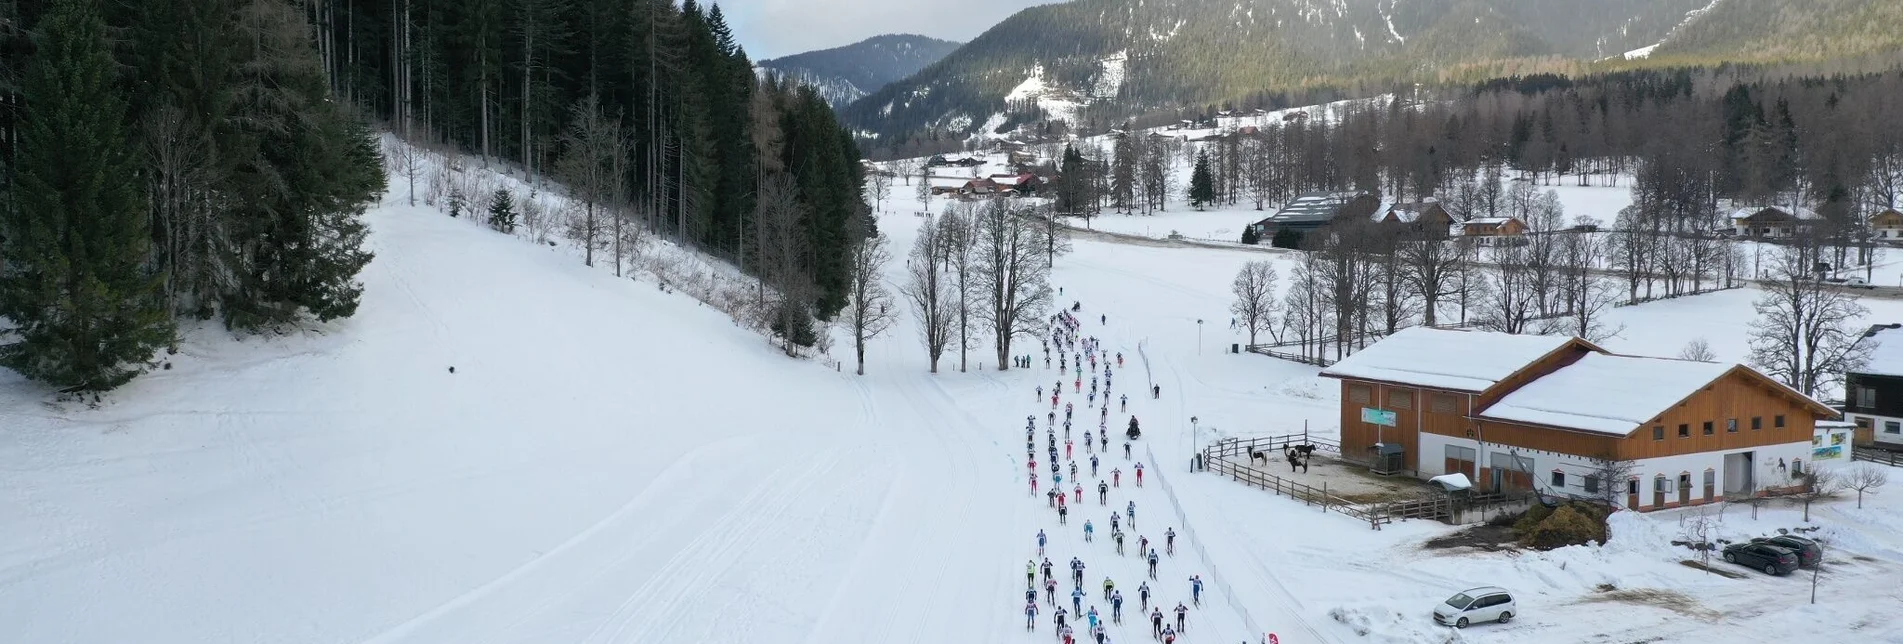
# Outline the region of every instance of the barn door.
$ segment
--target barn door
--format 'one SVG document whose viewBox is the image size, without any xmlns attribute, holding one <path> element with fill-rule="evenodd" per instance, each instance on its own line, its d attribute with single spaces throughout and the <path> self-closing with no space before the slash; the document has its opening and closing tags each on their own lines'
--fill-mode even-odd
<svg viewBox="0 0 1903 644">
<path fill-rule="evenodd" d="M 1678 486 L 1678 502 L 1681 506 L 1689 504 L 1691 487 L 1692 489 L 1691 476 L 1690 472 L 1684 472 L 1679 475 Z"/>
</svg>

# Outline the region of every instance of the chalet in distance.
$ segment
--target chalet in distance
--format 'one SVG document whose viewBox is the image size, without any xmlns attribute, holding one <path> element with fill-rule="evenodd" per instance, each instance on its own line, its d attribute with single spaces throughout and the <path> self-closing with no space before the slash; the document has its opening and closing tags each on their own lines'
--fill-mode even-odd
<svg viewBox="0 0 1903 644">
<path fill-rule="evenodd" d="M 1868 219 L 1873 234 L 1880 240 L 1903 240 L 1903 212 L 1895 208 L 1889 208 L 1872 215 Z"/>
<path fill-rule="evenodd" d="M 1873 325 L 1857 343 L 1869 353 L 1867 363 L 1846 373 L 1844 411 L 1846 420 L 1855 424 L 1854 441 L 1858 444 L 1903 449 L 1903 324 Z"/>
<path fill-rule="evenodd" d="M 1809 209 L 1773 206 L 1762 208 L 1748 208 L 1735 211 L 1731 217 L 1737 235 L 1745 237 L 1776 238 L 1790 237 L 1808 231 L 1822 219 L 1818 213 Z"/>
<path fill-rule="evenodd" d="M 1324 370 L 1320 375 L 1341 380 L 1341 432 L 1343 453 L 1387 461 L 1395 469 L 1425 478 L 1463 472 L 1482 490 L 1530 490 L 1588 498 L 1604 498 L 1601 486 L 1621 486 L 1626 507 L 1642 511 L 1715 502 L 1734 496 L 1790 487 L 1811 456 L 1815 424 L 1836 417 L 1836 411 L 1746 366 L 1615 354 L 1579 338 L 1414 328 L 1401 331 Z M 1603 481 L 1607 462 L 1630 464 L 1626 481 Z"/>
<path fill-rule="evenodd" d="M 1275 214 L 1250 226 L 1258 237 L 1266 243 L 1282 230 L 1292 230 L 1305 234 L 1337 221 L 1363 220 L 1386 226 L 1419 226 L 1432 231 L 1445 231 L 1446 235 L 1470 237 L 1485 245 L 1499 238 L 1517 237 L 1527 232 L 1527 226 L 1518 219 L 1509 217 L 1478 219 L 1462 221 L 1453 216 L 1436 199 L 1430 198 L 1418 203 L 1394 203 L 1366 193 L 1344 192 L 1340 193 L 1314 193 L 1297 198 Z"/>
</svg>

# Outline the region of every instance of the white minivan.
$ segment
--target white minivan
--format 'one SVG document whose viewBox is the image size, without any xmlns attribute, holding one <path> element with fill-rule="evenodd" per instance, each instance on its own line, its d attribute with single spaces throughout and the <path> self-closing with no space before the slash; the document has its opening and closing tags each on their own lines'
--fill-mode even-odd
<svg viewBox="0 0 1903 644">
<path fill-rule="evenodd" d="M 1509 591 L 1498 587 L 1480 587 L 1461 592 L 1439 604 L 1432 610 L 1437 623 L 1463 628 L 1474 622 L 1496 621 L 1503 623 L 1510 621 L 1517 612 L 1516 603 Z"/>
</svg>

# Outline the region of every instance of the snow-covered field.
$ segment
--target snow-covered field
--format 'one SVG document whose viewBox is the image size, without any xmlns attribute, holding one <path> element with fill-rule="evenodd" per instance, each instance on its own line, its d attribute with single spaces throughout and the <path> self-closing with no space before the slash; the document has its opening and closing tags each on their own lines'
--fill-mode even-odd
<svg viewBox="0 0 1903 644">
<path fill-rule="evenodd" d="M 873 344 L 863 379 L 781 355 L 757 334 L 678 292 L 584 267 L 568 249 L 528 243 L 422 207 L 383 206 L 370 212 L 374 260 L 358 317 L 280 337 L 235 339 L 209 326 L 191 332 L 169 369 L 143 377 L 95 407 L 53 401 L 46 390 L 0 372 L 0 642 L 918 642 L 1050 642 L 1050 605 L 1042 606 L 1037 633 L 1024 631 L 1021 572 L 1039 528 L 1052 533 L 1051 561 L 1084 560 L 1089 604 L 1108 612 L 1096 589 L 1109 576 L 1132 602 L 1110 641 L 1135 642 L 1149 634 L 1133 605 L 1144 568 L 1103 539 L 1110 509 L 1138 504 L 1136 535 L 1180 534 L 1152 587 L 1166 606 L 1188 600 L 1190 574 L 1211 582 L 1182 642 L 1258 642 L 1271 631 L 1283 642 L 1902 642 L 1903 625 L 1892 620 L 1903 553 L 1903 500 L 1893 493 L 1813 510 L 1836 544 L 1815 607 L 1804 604 L 1804 578 L 1716 577 L 1677 565 L 1678 514 L 1617 515 L 1612 544 L 1542 553 L 1486 554 L 1421 549 L 1421 541 L 1453 529 L 1415 520 L 1381 530 L 1186 468 L 1194 444 L 1220 436 L 1336 430 L 1336 390 L 1309 367 L 1223 350 L 1242 339 L 1226 326 L 1229 280 L 1245 261 L 1291 259 L 1257 251 L 1128 245 L 1080 237 L 1054 271 L 1062 305 L 1081 302 L 1086 331 L 1123 356 L 1116 393 L 1161 385 L 1161 400 L 1137 396 L 1107 421 L 1114 430 L 1136 414 L 1147 431 L 1134 450 L 1150 478 L 1138 489 L 1120 453 L 1105 462 L 1125 475 L 1106 507 L 1084 502 L 1065 527 L 1029 491 L 1018 441 L 1024 416 L 1051 410 L 1032 390 L 1058 377 L 1046 368 L 995 372 L 989 344 L 975 347 L 967 374 L 954 354 L 931 376 L 910 319 Z M 1628 330 L 1608 343 L 1614 350 L 1665 354 L 1704 337 L 1723 360 L 1742 358 L 1753 292 L 1735 291 L 1614 310 Z M 1430 606 L 1458 589 L 1501 584 L 1520 593 L 1522 619 L 1457 632 L 1432 625 Z M 915 197 L 895 188 L 881 226 L 902 256 L 916 234 Z M 1725 516 L 1725 534 L 1744 537 L 1800 523 L 1781 506 L 1754 520 L 1735 507 Z M 1874 321 L 1903 319 L 1903 302 L 1870 301 Z M 1100 528 L 1096 542 L 1082 542 L 1084 520 Z M 1083 428 L 1098 410 L 1076 406 Z"/>
</svg>

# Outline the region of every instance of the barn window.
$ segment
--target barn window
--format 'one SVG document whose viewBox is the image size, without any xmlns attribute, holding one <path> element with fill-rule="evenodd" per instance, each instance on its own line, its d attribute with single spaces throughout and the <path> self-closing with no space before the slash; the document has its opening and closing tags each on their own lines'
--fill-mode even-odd
<svg viewBox="0 0 1903 644">
<path fill-rule="evenodd" d="M 1885 421 L 1884 426 L 1884 432 L 1887 434 L 1896 434 L 1903 433 L 1903 427 L 1900 426 L 1898 421 Z"/>
<path fill-rule="evenodd" d="M 1801 459 L 1792 459 L 1790 467 L 1790 472 L 1792 476 L 1802 476 L 1804 473 L 1803 467 Z"/>
<path fill-rule="evenodd" d="M 1689 437 L 1689 424 L 1684 424 L 1682 423 L 1677 426 L 1677 436 L 1681 438 Z"/>
<path fill-rule="evenodd" d="M 1565 476 L 1564 472 L 1555 470 L 1551 475 L 1551 483 L 1554 488 L 1565 488 Z"/>
<path fill-rule="evenodd" d="M 1370 388 L 1365 385 L 1351 385 L 1349 388 L 1349 395 L 1351 402 L 1365 404 L 1369 402 L 1371 397 Z"/>
<path fill-rule="evenodd" d="M 1727 419 L 1727 433 L 1733 433 L 1737 432 L 1739 428 L 1739 424 L 1737 418 Z"/>
<path fill-rule="evenodd" d="M 1640 483 L 1639 479 L 1635 477 L 1628 479 L 1628 494 L 1632 494 L 1635 495 L 1639 493 Z"/>
<path fill-rule="evenodd" d="M 1778 428 L 1782 428 L 1786 426 L 1785 419 L 1785 415 L 1775 415 L 1774 418 L 1774 427 Z"/>
<path fill-rule="evenodd" d="M 1414 396 L 1414 392 L 1410 390 L 1390 390 L 1388 396 L 1388 404 L 1392 409 L 1407 410 L 1413 409 Z"/>
<path fill-rule="evenodd" d="M 1588 474 L 1584 478 L 1584 488 L 1587 493 L 1597 493 L 1599 488 L 1599 480 L 1597 476 Z"/>
<path fill-rule="evenodd" d="M 1714 423 L 1711 421 L 1705 421 L 1702 425 L 1702 430 L 1704 435 L 1712 435 L 1714 432 Z"/>
<path fill-rule="evenodd" d="M 1436 394 L 1432 400 L 1432 411 L 1436 413 L 1455 413 L 1457 409 L 1457 401 L 1452 395 Z"/>
<path fill-rule="evenodd" d="M 1663 425 L 1658 425 L 1654 427 L 1654 440 L 1663 440 L 1665 437 L 1665 430 Z"/>
<path fill-rule="evenodd" d="M 1751 429 L 1756 430 L 1760 430 L 1762 426 L 1762 417 L 1752 417 L 1751 422 Z"/>
</svg>

